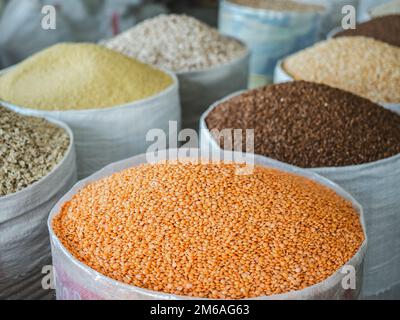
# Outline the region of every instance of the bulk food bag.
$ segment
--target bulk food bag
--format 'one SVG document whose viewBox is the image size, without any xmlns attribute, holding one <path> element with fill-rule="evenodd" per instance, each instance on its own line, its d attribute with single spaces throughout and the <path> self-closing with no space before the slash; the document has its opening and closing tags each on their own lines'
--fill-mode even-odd
<svg viewBox="0 0 400 320">
<path fill-rule="evenodd" d="M 400 293 L 400 235 L 399 231 L 400 221 L 400 199 L 397 194 L 400 189 L 400 154 L 389 158 L 365 164 L 339 167 L 315 168 L 303 169 L 307 172 L 315 173 L 325 177 L 341 186 L 359 201 L 363 208 L 368 238 L 368 247 L 365 260 L 361 298 L 372 298 L 377 297 L 381 294 L 393 294 L 398 297 Z M 219 153 L 221 149 L 208 130 L 205 120 L 210 112 L 217 106 L 223 102 L 244 92 L 242 91 L 231 95 L 213 104 L 202 116 L 200 122 L 200 146 L 202 150 Z M 397 294 L 391 290 L 396 290 Z"/>
<path fill-rule="evenodd" d="M 45 117 L 50 117 L 67 123 L 74 133 L 75 147 L 77 156 L 78 178 L 86 177 L 108 164 L 146 151 L 152 142 L 146 140 L 147 132 L 152 129 L 160 129 L 168 134 L 169 121 L 177 121 L 179 131 L 180 123 L 180 103 L 178 89 L 178 80 L 173 73 L 165 71 L 173 80 L 173 84 L 161 92 L 148 98 L 134 102 L 108 108 L 98 109 L 55 111 L 37 110 L 18 106 L 2 101 L 2 104 L 22 114 Z"/>
<path fill-rule="evenodd" d="M 281 83 L 291 81 L 295 80 L 293 78 L 293 77 L 286 72 L 283 67 L 283 62 L 281 59 L 277 64 L 275 69 L 274 76 L 274 83 Z M 379 104 L 388 109 L 393 111 L 397 113 L 400 113 L 400 103 L 388 103 L 380 102 Z M 332 36 L 338 31 L 334 30 L 332 32 Z"/>
<path fill-rule="evenodd" d="M 189 128 L 198 130 L 200 117 L 210 104 L 233 92 L 247 88 L 248 81 L 250 52 L 246 51 L 244 55 L 229 63 L 213 67 L 206 70 L 199 71 L 177 72 L 180 87 L 179 89 L 182 108 L 182 128 Z"/>
<path fill-rule="evenodd" d="M 276 62 L 283 57 L 313 44 L 318 40 L 321 18 L 325 8 L 321 7 L 314 11 L 304 12 L 271 10 L 256 8 L 244 5 L 240 5 L 227 0 L 220 1 L 219 20 L 219 29 L 222 34 L 236 37 L 246 43 L 251 51 L 250 66 L 250 86 L 253 87 L 273 81 L 273 74 Z"/>
<path fill-rule="evenodd" d="M 398 0 L 394 0 L 390 1 L 386 1 L 382 4 L 378 5 L 374 3 L 373 5 L 369 7 L 368 13 L 369 17 L 373 18 L 391 14 L 400 14 L 400 1 Z"/>
<path fill-rule="evenodd" d="M 70 144 L 62 160 L 54 167 L 52 171 L 38 181 L 19 191 L 5 196 L 0 197 L 0 299 L 51 299 L 55 293 L 51 290 L 44 290 L 42 286 L 42 279 L 46 275 L 42 273 L 42 268 L 47 265 L 51 265 L 51 256 L 49 242 L 49 236 L 46 224 L 50 210 L 54 205 L 76 182 L 76 165 L 72 131 L 64 123 L 54 120 L 46 119 L 50 122 L 62 128 L 68 133 Z"/>
<path fill-rule="evenodd" d="M 148 159 L 146 153 L 135 157 L 111 164 L 94 174 L 78 183 L 58 202 L 52 210 L 48 220 L 48 226 L 51 236 L 52 254 L 55 271 L 55 278 L 57 299 L 141 299 L 145 300 L 156 299 L 194 299 L 194 297 L 173 295 L 132 286 L 109 278 L 93 270 L 73 257 L 63 245 L 55 234 L 52 227 L 52 221 L 59 212 L 65 202 L 71 199 L 77 192 L 88 184 L 128 168 L 152 161 Z M 357 252 L 346 264 L 354 267 L 356 272 L 356 284 L 360 283 L 362 277 L 363 263 L 367 242 L 364 225 L 363 209 L 348 193 L 332 182 L 314 173 L 261 156 L 240 153 L 241 159 L 244 157 L 246 163 L 253 163 L 278 169 L 306 177 L 323 185 L 333 190 L 342 197 L 349 200 L 359 214 L 365 238 Z M 360 286 L 356 285 L 356 289 L 343 289 L 342 282 L 344 274 L 339 270 L 325 280 L 299 291 L 293 291 L 283 294 L 259 297 L 255 299 L 351 299 L 358 297 Z M 176 156 L 178 150 L 170 149 L 171 154 L 162 155 L 162 159 L 177 159 L 190 157 L 196 159 L 210 159 L 207 155 L 200 153 L 200 149 L 188 149 Z M 235 152 L 225 152 L 212 155 L 212 159 L 235 159 Z"/>
</svg>

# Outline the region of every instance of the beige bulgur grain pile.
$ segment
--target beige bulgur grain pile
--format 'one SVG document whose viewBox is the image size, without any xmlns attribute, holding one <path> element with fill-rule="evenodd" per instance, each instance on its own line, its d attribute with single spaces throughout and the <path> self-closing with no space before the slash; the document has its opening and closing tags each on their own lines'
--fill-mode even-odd
<svg viewBox="0 0 400 320">
<path fill-rule="evenodd" d="M 184 15 L 170 14 L 172 15 L 160 15 L 154 18 L 145 20 L 132 28 L 111 39 L 102 43 L 107 47 L 155 66 L 166 68 L 176 72 L 193 71 L 203 70 L 215 66 L 227 63 L 242 56 L 246 53 L 245 47 L 237 41 L 219 34 L 217 30 L 194 18 Z"/>
<path fill-rule="evenodd" d="M 34 117 L 23 116 L 5 108 L 0 105 L 0 197 L 19 191 L 38 181 L 49 173 L 63 158 L 70 144 L 70 140 L 67 132 L 63 129 L 47 121 L 47 120 Z"/>
<path fill-rule="evenodd" d="M 285 11 L 306 12 L 314 12 L 323 11 L 325 7 L 321 6 L 289 0 L 229 0 L 229 2 L 239 5 L 244 6 L 260 9 L 263 9 L 277 11 Z"/>
<path fill-rule="evenodd" d="M 254 152 L 287 163 L 304 168 L 327 167 L 335 167 L 365 164 L 395 156 L 400 154 L 400 115 L 399 115 L 355 94 L 325 85 L 303 81 L 292 81 L 284 83 L 270 85 L 247 91 L 224 101 L 211 110 L 205 119 L 207 127 L 217 144 L 229 150 L 246 150 L 247 140 L 245 136 L 234 141 L 230 138 L 225 141 L 219 137 L 219 133 L 225 131 L 231 132 L 231 138 L 234 129 L 241 129 L 244 133 L 248 129 L 254 129 Z"/>
<path fill-rule="evenodd" d="M 284 70 L 296 80 L 303 80 L 317 82 L 327 84 L 342 89 L 347 90 L 376 102 L 391 103 L 400 103 L 400 48 L 370 38 L 362 37 L 342 37 L 321 42 L 311 47 L 301 51 L 285 59 L 283 66 Z"/>
<path fill-rule="evenodd" d="M 140 287 L 173 294 L 212 298 L 243 298 L 276 294 L 302 289 L 322 281 L 334 273 L 356 253 L 364 238 L 358 215 L 349 202 L 325 187 L 306 178 L 257 165 L 251 175 L 236 175 L 239 164 L 208 163 L 208 164 L 185 161 L 142 165 L 128 169 L 88 185 L 82 189 L 69 201 L 65 203 L 53 222 L 54 231 L 66 248 L 79 260 L 100 273 L 117 280 Z"/>
</svg>

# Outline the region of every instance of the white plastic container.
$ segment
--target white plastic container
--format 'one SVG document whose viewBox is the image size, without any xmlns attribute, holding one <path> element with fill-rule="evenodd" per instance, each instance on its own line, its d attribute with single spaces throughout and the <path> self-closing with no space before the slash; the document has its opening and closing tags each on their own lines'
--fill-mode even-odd
<svg viewBox="0 0 400 320">
<path fill-rule="evenodd" d="M 283 62 L 281 59 L 277 64 L 275 69 L 274 76 L 274 83 L 280 83 L 285 82 L 292 81 L 294 80 L 292 76 L 285 71 L 283 67 Z M 383 102 L 378 104 L 388 109 L 400 114 L 400 102 L 398 103 L 385 103 Z M 332 34 L 335 34 L 336 30 L 335 28 L 333 31 L 332 29 Z"/>
<path fill-rule="evenodd" d="M 167 133 L 169 121 L 177 121 L 179 130 L 181 122 L 181 115 L 178 82 L 177 78 L 172 72 L 162 70 L 173 79 L 173 84 L 165 90 L 158 94 L 148 98 L 119 106 L 99 109 L 56 111 L 37 110 L 14 105 L 0 100 L 0 103 L 22 114 L 57 119 L 66 123 L 70 126 L 74 134 L 77 157 L 78 179 L 89 175 L 110 163 L 145 152 L 152 142 L 146 141 L 146 135 L 149 130 L 156 128 L 160 129 Z"/>
<path fill-rule="evenodd" d="M 212 67 L 204 70 L 184 72 L 178 72 L 177 76 L 179 80 L 181 105 L 182 105 L 182 128 L 189 128 L 198 130 L 200 117 L 209 106 L 213 102 L 220 99 L 233 92 L 240 90 L 246 89 L 248 85 L 250 52 L 247 48 L 243 55 L 228 63 Z"/>
<path fill-rule="evenodd" d="M 219 31 L 223 34 L 235 37 L 245 42 L 251 51 L 250 68 L 250 87 L 262 85 L 272 81 L 274 68 L 277 61 L 283 57 L 313 44 L 318 40 L 321 19 L 323 12 L 288 12 L 253 8 L 235 4 L 225 0 L 221 0 L 219 12 Z"/>
<path fill-rule="evenodd" d="M 361 296 L 365 298 L 377 296 L 385 292 L 390 293 L 392 289 L 396 291 L 395 296 L 400 297 L 400 213 L 400 198 L 398 194 L 400 189 L 400 154 L 389 158 L 365 164 L 340 167 L 317 168 L 303 169 L 309 172 L 316 173 L 327 178 L 341 186 L 360 202 L 364 210 L 368 240 L 368 249 L 366 255 L 362 290 Z M 216 152 L 221 149 L 208 130 L 205 120 L 208 115 L 217 105 L 243 92 L 237 92 L 213 104 L 203 115 L 200 121 L 200 145 L 202 150 L 209 150 Z"/>
<path fill-rule="evenodd" d="M 58 299 L 194 299 L 190 297 L 162 293 L 140 288 L 122 283 L 102 275 L 80 262 L 70 254 L 55 235 L 52 229 L 52 220 L 59 213 L 61 206 L 73 196 L 76 192 L 89 183 L 100 179 L 130 167 L 147 162 L 145 154 L 111 164 L 93 175 L 75 185 L 56 205 L 51 212 L 48 222 L 48 226 L 51 234 L 52 254 L 56 277 L 56 290 Z M 363 263 L 367 242 L 367 237 L 357 252 L 347 264 L 353 266 L 356 271 L 356 289 L 344 290 L 341 284 L 344 274 L 339 270 L 327 279 L 317 284 L 302 290 L 290 292 L 285 294 L 256 298 L 260 299 L 349 299 L 358 297 L 362 275 Z M 351 201 L 354 207 L 360 215 L 360 219 L 365 233 L 363 212 L 361 206 L 347 193 L 338 186 L 326 179 L 311 172 L 257 155 L 254 159 L 254 163 L 276 168 L 304 176 L 320 183 L 334 190 L 341 196 Z M 199 154 L 199 149 L 190 149 L 192 153 Z M 246 159 L 253 160 L 253 155 L 245 155 Z M 232 152 L 224 155 L 232 157 Z"/>
<path fill-rule="evenodd" d="M 58 121 L 46 119 L 64 129 L 68 133 L 70 140 L 70 145 L 63 158 L 50 173 L 35 183 L 15 193 L 0 197 L 0 299 L 38 299 L 51 298 L 53 292 L 42 288 L 41 282 L 43 277 L 42 268 L 46 265 L 51 265 L 51 258 L 48 229 L 46 223 L 51 209 L 55 204 L 77 181 L 74 142 L 72 131 L 64 124 Z"/>
</svg>

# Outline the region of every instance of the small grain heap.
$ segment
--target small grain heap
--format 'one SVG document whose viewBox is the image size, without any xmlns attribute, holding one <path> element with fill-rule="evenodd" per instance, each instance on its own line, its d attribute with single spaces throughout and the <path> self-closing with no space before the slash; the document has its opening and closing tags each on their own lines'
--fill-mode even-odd
<svg viewBox="0 0 400 320">
<path fill-rule="evenodd" d="M 47 121 L 47 120 L 34 117 L 23 116 L 1 106 L 0 108 L 0 197 L 17 192 L 38 181 L 49 173 L 63 158 L 68 148 L 70 141 L 67 132 L 63 129 Z"/>
<path fill-rule="evenodd" d="M 355 37 L 344 37 L 336 38 L 321 42 L 311 47 L 301 51 L 285 59 L 283 65 L 284 70 L 296 80 L 304 80 L 323 83 L 342 89 L 347 90 L 376 102 L 387 103 L 400 103 L 400 48 L 369 38 L 357 36 Z"/>
<path fill-rule="evenodd" d="M 171 85 L 173 81 L 170 76 L 165 73 L 116 52 L 94 44 L 59 44 L 39 52 L 18 65 L 8 73 L 0 78 L 0 99 L 19 106 L 43 110 L 74 110 L 104 108 L 111 107 L 136 101 L 152 96 L 164 90 Z"/>
<path fill-rule="evenodd" d="M 400 116 L 375 104 L 368 100 L 348 92 L 325 85 L 301 81 L 294 81 L 281 84 L 267 86 L 243 93 L 224 102 L 214 108 L 206 118 L 206 124 L 209 130 L 216 129 L 254 129 L 255 141 L 255 153 L 264 155 L 291 164 L 306 168 L 321 167 L 331 167 L 363 164 L 387 158 L 400 153 Z M 243 139 L 242 150 L 245 150 L 245 139 Z M 220 145 L 224 149 L 224 142 L 221 138 Z M 241 148 L 237 145 L 236 150 Z"/>
<path fill-rule="evenodd" d="M 172 15 L 160 15 L 154 18 L 145 20 L 132 28 L 113 38 L 104 42 L 105 46 L 155 66 L 166 68 L 175 72 L 196 71 L 202 70 L 219 65 L 227 63 L 244 55 L 246 51 L 244 46 L 235 40 L 221 35 L 216 29 L 212 28 L 196 19 L 185 15 Z"/>
<path fill-rule="evenodd" d="M 270 10 L 277 11 L 284 11 L 305 12 L 314 12 L 323 11 L 325 7 L 316 5 L 289 0 L 229 0 L 229 2 L 239 5 L 244 6 L 260 9 Z"/>
<path fill-rule="evenodd" d="M 351 29 L 340 32 L 333 37 L 354 36 L 363 36 L 368 37 L 385 42 L 394 46 L 400 47 L 400 15 L 388 15 L 377 18 L 371 20 L 357 25 L 355 29 Z"/>
<path fill-rule="evenodd" d="M 212 298 L 242 298 L 271 295 L 301 289 L 320 282 L 334 273 L 356 253 L 364 238 L 358 215 L 350 203 L 329 189 L 306 178 L 257 165 L 251 175 L 235 175 L 238 164 L 210 163 L 206 164 L 193 161 L 167 162 L 147 164 L 125 170 L 86 186 L 61 208 L 61 212 L 53 219 L 53 229 L 67 250 L 83 263 L 106 276 L 139 287 L 172 294 Z"/>
</svg>

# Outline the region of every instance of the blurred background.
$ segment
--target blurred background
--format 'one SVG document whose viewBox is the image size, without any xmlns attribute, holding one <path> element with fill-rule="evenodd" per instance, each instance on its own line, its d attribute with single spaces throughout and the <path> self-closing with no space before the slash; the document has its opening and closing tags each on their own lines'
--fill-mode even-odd
<svg viewBox="0 0 400 320">
<path fill-rule="evenodd" d="M 68 0 L 0 0 L 0 67 L 3 68 L 11 65 L 52 44 L 63 41 L 85 41 L 94 42 L 111 37 L 131 27 L 142 20 L 163 13 L 186 13 L 216 27 L 218 18 L 218 0 L 194 0 L 190 1 L 180 0 Z M 43 16 L 41 10 L 44 5 L 54 5 L 57 11 L 57 29 L 50 32 L 42 29 L 40 22 Z M 359 18 L 363 19 L 363 14 L 373 5 L 388 2 L 388 0 L 360 0 L 359 11 Z M 329 2 L 329 0 L 313 0 L 313 2 Z"/>
</svg>

